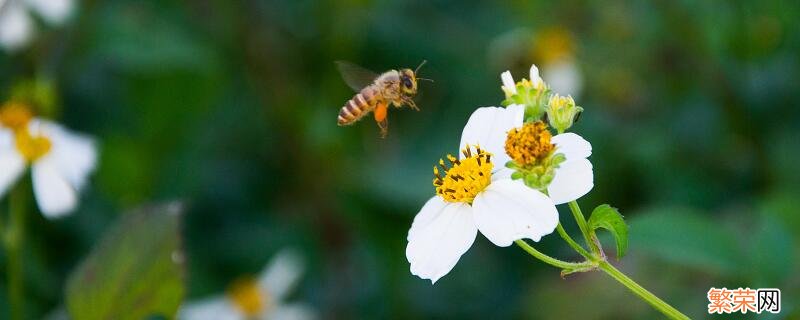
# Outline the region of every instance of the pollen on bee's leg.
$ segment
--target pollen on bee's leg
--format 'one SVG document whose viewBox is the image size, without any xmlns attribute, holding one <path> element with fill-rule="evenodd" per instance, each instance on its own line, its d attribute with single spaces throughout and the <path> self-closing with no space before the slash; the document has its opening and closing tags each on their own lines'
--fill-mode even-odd
<svg viewBox="0 0 800 320">
<path fill-rule="evenodd" d="M 388 110 L 387 105 L 386 103 L 379 103 L 376 107 L 374 111 L 374 117 L 377 122 L 381 122 L 386 119 Z"/>
</svg>

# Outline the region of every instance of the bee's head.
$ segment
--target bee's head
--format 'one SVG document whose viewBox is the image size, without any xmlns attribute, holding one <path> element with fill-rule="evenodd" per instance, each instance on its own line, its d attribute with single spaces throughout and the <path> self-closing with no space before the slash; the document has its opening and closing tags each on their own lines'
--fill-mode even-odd
<svg viewBox="0 0 800 320">
<path fill-rule="evenodd" d="M 417 90 L 417 81 L 416 76 L 414 71 L 410 69 L 402 69 L 399 71 L 400 83 L 400 87 L 402 92 L 407 95 L 412 95 L 416 94 Z"/>
</svg>

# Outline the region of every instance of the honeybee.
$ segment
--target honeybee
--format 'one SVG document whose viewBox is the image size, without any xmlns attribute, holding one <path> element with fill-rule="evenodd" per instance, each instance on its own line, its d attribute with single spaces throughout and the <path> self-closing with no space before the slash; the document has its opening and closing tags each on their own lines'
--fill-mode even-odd
<svg viewBox="0 0 800 320">
<path fill-rule="evenodd" d="M 417 72 L 427 61 L 423 61 L 415 70 L 408 69 L 390 70 L 380 75 L 349 62 L 337 61 L 337 66 L 344 80 L 351 88 L 357 92 L 341 109 L 338 116 L 338 126 L 350 125 L 356 122 L 373 111 L 375 120 L 381 131 L 381 137 L 385 138 L 388 132 L 388 123 L 387 112 L 390 104 L 397 108 L 407 105 L 414 110 L 419 111 L 413 99 L 417 92 L 417 80 L 433 80 L 417 77 Z"/>
</svg>

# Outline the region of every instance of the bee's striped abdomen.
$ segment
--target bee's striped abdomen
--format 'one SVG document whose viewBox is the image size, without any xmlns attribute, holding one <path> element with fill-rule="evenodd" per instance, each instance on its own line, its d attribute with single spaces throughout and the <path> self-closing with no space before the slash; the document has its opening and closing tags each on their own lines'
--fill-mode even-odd
<svg viewBox="0 0 800 320">
<path fill-rule="evenodd" d="M 337 119 L 340 126 L 352 124 L 370 112 L 375 107 L 375 95 L 374 90 L 371 85 L 370 87 L 365 88 L 346 103 L 341 109 Z"/>
</svg>

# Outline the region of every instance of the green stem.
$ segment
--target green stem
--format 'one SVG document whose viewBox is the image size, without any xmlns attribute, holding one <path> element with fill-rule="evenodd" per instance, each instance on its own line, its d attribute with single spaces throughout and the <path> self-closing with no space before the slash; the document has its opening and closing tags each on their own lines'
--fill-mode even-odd
<svg viewBox="0 0 800 320">
<path fill-rule="evenodd" d="M 591 254 L 587 251 L 579 244 L 567 233 L 563 227 L 563 225 L 559 222 L 557 226 L 557 230 L 560 236 L 575 250 L 580 254 L 586 258 L 591 260 Z"/>
<path fill-rule="evenodd" d="M 4 235 L 4 242 L 7 255 L 7 272 L 8 290 L 11 313 L 11 319 L 18 320 L 24 319 L 24 291 L 22 254 L 21 249 L 24 241 L 25 211 L 27 196 L 25 187 L 26 183 L 19 183 L 11 192 L 9 200 L 9 216 L 8 225 Z"/>
<path fill-rule="evenodd" d="M 634 293 L 665 315 L 672 319 L 690 319 L 688 317 L 659 298 L 638 284 L 606 261 L 601 261 L 597 267 L 602 270 L 619 282 L 625 286 Z"/>
<path fill-rule="evenodd" d="M 587 244 L 590 248 L 592 252 L 601 257 L 605 256 L 604 255 L 593 232 L 589 229 L 585 218 L 577 202 L 573 200 L 574 201 L 569 202 L 569 206 L 585 240 Z"/>
<path fill-rule="evenodd" d="M 589 262 L 576 263 L 563 261 L 549 256 L 537 250 L 531 246 L 525 241 L 520 239 L 515 241 L 516 244 L 528 253 L 534 257 L 546 263 L 558 268 L 569 270 L 584 269 L 593 267 L 593 263 Z"/>
</svg>

